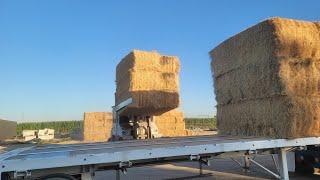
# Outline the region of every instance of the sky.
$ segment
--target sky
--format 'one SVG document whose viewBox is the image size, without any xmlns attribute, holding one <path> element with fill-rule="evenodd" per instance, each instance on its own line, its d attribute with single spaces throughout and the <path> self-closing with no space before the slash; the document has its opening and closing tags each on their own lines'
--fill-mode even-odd
<svg viewBox="0 0 320 180">
<path fill-rule="evenodd" d="M 216 103 L 210 66 L 210 58 L 208 52 L 224 40 L 265 19 L 276 16 L 290 18 L 313 21 L 320 21 L 320 1 L 314 0 L 304 1 L 286 0 L 250 1 L 178 0 L 116 0 L 112 1 L 86 0 L 30 0 L 26 1 L 8 0 L 0 0 L 0 119 L 14 120 L 19 122 L 30 121 L 77 120 L 83 119 L 83 112 L 98 111 L 110 111 L 114 103 L 115 81 L 115 68 L 121 59 L 133 49 L 148 50 L 156 50 L 162 54 L 179 56 L 181 64 L 180 83 L 181 109 L 187 117 L 210 117 L 215 115 L 215 107 Z"/>
</svg>

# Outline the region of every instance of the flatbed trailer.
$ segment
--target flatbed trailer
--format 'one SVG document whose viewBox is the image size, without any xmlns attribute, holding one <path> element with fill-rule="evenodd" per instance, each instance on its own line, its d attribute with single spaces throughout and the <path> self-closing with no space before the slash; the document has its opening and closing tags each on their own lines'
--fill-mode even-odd
<svg viewBox="0 0 320 180">
<path fill-rule="evenodd" d="M 0 180 L 13 179 L 45 179 L 48 177 L 60 176 L 62 172 L 65 179 L 72 179 L 70 175 L 77 175 L 83 179 L 93 179 L 95 171 L 112 170 L 117 170 L 116 179 L 120 179 L 120 172 L 126 172 L 126 168 L 162 163 L 180 161 L 193 160 L 199 162 L 199 172 L 202 173 L 202 164 L 208 164 L 210 159 L 216 157 L 226 157 L 243 156 L 246 160 L 243 168 L 247 168 L 250 162 L 257 165 L 279 179 L 289 179 L 286 153 L 295 148 L 304 147 L 308 145 L 320 145 L 320 137 L 313 137 L 293 139 L 273 139 L 267 138 L 245 137 L 219 136 L 195 136 L 193 137 L 167 138 L 141 140 L 137 140 L 99 143 L 81 144 L 59 145 L 55 144 L 49 145 L 43 145 L 17 149 L 1 154 L 0 155 L 0 170 L 1 176 Z M 254 160 L 251 156 L 261 154 L 279 154 L 279 159 L 274 161 L 278 168 L 278 172 L 273 172 Z"/>
</svg>

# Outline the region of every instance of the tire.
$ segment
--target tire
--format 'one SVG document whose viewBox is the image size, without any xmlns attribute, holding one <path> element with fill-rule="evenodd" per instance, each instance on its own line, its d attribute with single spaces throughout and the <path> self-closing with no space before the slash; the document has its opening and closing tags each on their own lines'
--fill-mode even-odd
<svg viewBox="0 0 320 180">
<path fill-rule="evenodd" d="M 11 176 L 10 178 L 9 174 L 5 173 L 2 173 L 1 176 L 1 180 L 11 180 Z"/>
<path fill-rule="evenodd" d="M 61 173 L 56 173 L 58 174 L 52 174 L 45 176 L 41 177 L 40 180 L 77 180 L 76 178 L 70 175 Z"/>
</svg>

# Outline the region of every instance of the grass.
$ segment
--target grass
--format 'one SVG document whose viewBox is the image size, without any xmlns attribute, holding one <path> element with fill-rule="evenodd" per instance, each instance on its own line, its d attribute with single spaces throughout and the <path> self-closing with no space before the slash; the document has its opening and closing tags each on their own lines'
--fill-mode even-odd
<svg viewBox="0 0 320 180">
<path fill-rule="evenodd" d="M 77 120 L 79 121 L 61 121 L 41 122 L 36 122 L 18 123 L 17 128 L 17 135 L 19 136 L 21 135 L 23 130 L 35 130 L 47 128 L 54 129 L 56 134 L 68 134 L 73 131 L 73 130 L 78 129 L 83 127 L 83 121 Z M 214 118 L 185 118 L 185 122 L 187 130 L 188 129 L 193 129 L 197 128 L 204 129 L 215 129 L 216 127 L 216 119 Z"/>
<path fill-rule="evenodd" d="M 34 122 L 18 123 L 17 128 L 17 135 L 19 136 L 21 135 L 23 130 L 35 130 L 47 128 L 54 129 L 55 131 L 55 133 L 62 134 L 67 134 L 71 132 L 71 131 L 75 129 L 82 128 L 83 124 L 83 121 L 79 121 L 59 121 L 41 122 Z"/>
<path fill-rule="evenodd" d="M 198 128 L 203 129 L 216 129 L 216 119 L 215 117 L 213 118 L 185 118 L 185 122 L 187 130 L 188 129 L 194 129 Z"/>
</svg>

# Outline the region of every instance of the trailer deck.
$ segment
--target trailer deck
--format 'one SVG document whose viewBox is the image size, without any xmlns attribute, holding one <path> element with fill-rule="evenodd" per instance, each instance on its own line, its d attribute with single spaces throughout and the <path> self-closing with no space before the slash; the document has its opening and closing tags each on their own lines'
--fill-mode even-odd
<svg viewBox="0 0 320 180">
<path fill-rule="evenodd" d="M 232 156 L 236 155 L 246 156 L 263 153 L 279 154 L 279 174 L 272 172 L 274 176 L 280 179 L 289 179 L 288 174 L 286 156 L 286 151 L 294 147 L 301 147 L 309 145 L 316 145 L 320 144 L 320 137 L 314 137 L 293 139 L 289 140 L 285 139 L 276 139 L 248 137 L 212 136 L 199 136 L 195 137 L 167 138 L 143 140 L 124 141 L 101 143 L 80 144 L 66 145 L 44 145 L 18 149 L 4 153 L 0 155 L 0 173 L 6 173 L 7 176 L 2 175 L 2 178 L 9 176 L 15 178 L 38 178 L 49 174 L 65 172 L 72 175 L 77 174 L 81 174 L 83 179 L 89 179 L 93 176 L 95 171 L 115 169 L 119 173 L 127 168 L 149 164 L 188 160 L 196 160 L 201 164 L 208 163 L 208 159 L 217 156 L 222 156 L 225 154 Z M 254 160 L 248 159 L 254 163 Z"/>
</svg>

